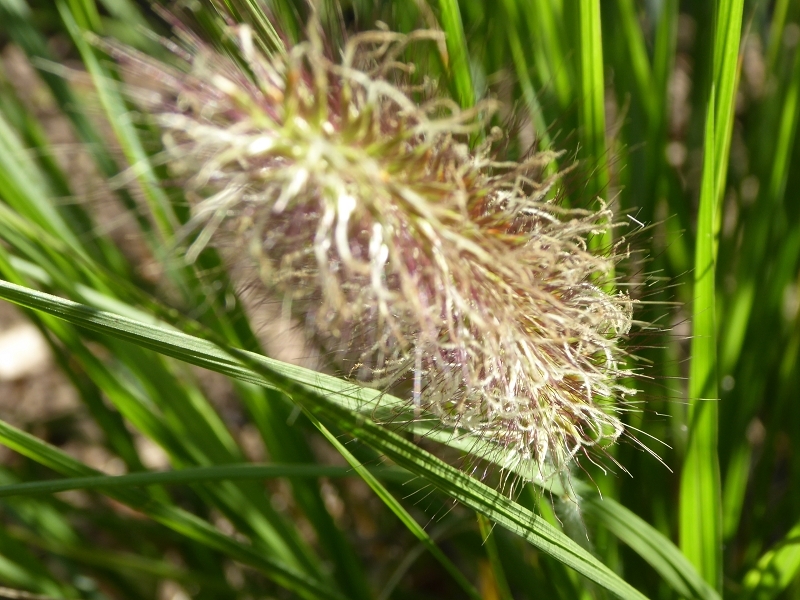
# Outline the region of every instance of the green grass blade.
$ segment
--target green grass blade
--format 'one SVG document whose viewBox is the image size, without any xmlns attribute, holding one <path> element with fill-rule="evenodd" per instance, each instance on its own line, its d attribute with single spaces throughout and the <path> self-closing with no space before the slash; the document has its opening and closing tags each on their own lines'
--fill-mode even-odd
<svg viewBox="0 0 800 600">
<path fill-rule="evenodd" d="M 706 598 L 703 585 L 696 584 L 703 581 L 677 550 L 673 552 L 662 551 L 666 548 L 674 548 L 669 540 L 660 533 L 645 524 L 642 525 L 640 539 L 631 541 L 631 537 L 636 532 L 617 526 L 621 523 L 635 522 L 639 519 L 627 509 L 609 498 L 605 498 L 603 505 L 606 509 L 595 516 L 596 521 L 633 548 L 677 591 L 690 597 Z M 341 396 L 348 393 L 353 400 L 346 405 L 355 410 L 367 405 L 369 413 L 373 412 L 377 392 L 349 384 L 335 378 L 294 367 L 271 362 L 273 368 L 279 369 L 308 385 L 312 385 L 322 393 Z M 498 449 L 490 446 L 476 447 L 475 440 L 467 437 L 455 436 L 443 429 L 426 427 L 422 424 L 414 424 L 414 431 L 418 435 L 501 464 L 506 462 L 502 455 L 498 455 Z M 79 286 L 80 295 L 109 310 L 118 312 L 124 310 L 126 316 L 151 323 L 153 319 L 118 302 L 109 302 L 105 296 L 87 290 Z M 381 397 L 381 403 L 391 415 L 403 404 L 401 400 L 385 395 Z M 548 492 L 558 495 L 562 491 L 552 488 L 553 479 L 545 481 L 538 480 L 537 485 L 543 485 Z M 203 342 L 202 350 L 216 353 L 216 346 Z M 269 428 L 275 436 L 286 427 Z M 602 517 L 611 513 L 617 517 L 609 521 Z M 591 494 L 587 492 L 585 501 L 592 505 Z M 692 585 L 691 593 L 685 593 L 686 585 Z M 244 372 L 230 373 L 236 377 L 244 376 Z M 262 385 L 266 383 L 262 378 L 255 381 Z M 522 475 L 531 477 L 531 473 L 520 471 Z M 683 573 L 682 577 L 676 579 L 674 573 Z M 203 362 L 200 366 L 211 366 Z M 269 399 L 273 404 L 277 399 Z M 291 457 L 291 452 L 284 459 Z"/>
<path fill-rule="evenodd" d="M 27 545 L 13 538 L 5 528 L 0 528 L 0 582 L 17 587 L 59 598 L 68 597 L 76 597 L 76 590 L 57 581 L 50 571 Z M 1 591 L 0 597 L 4 597 Z M 14 596 L 4 595 L 13 598 Z"/>
<path fill-rule="evenodd" d="M 140 323 L 53 296 L 0 281 L 0 296 L 21 305 L 45 311 L 78 325 L 84 326 L 196 364 L 201 362 L 208 368 L 226 374 L 238 373 L 252 382 L 263 384 L 265 379 L 319 418 L 327 419 L 393 460 L 400 466 L 421 477 L 451 497 L 521 537 L 539 549 L 622 598 L 644 598 L 641 594 L 569 538 L 520 505 L 445 463 L 396 434 L 373 423 L 362 415 L 342 407 L 353 404 L 352 396 L 336 398 L 318 393 L 315 386 L 299 383 L 269 366 L 277 363 L 243 351 L 230 350 L 235 356 L 218 349 L 212 352 L 201 351 L 208 343 L 188 335 Z M 248 367 L 241 366 L 237 361 L 244 361 Z M 68 473 L 72 475 L 84 475 L 88 473 Z"/>
<path fill-rule="evenodd" d="M 718 196 L 718 219 L 725 189 L 733 128 L 734 110 L 740 70 L 739 55 L 743 18 L 744 0 L 722 0 L 719 5 L 714 44 L 714 80 L 716 87 L 715 124 L 715 160 L 716 192 Z M 717 223 L 716 234 L 720 227 Z"/>
<path fill-rule="evenodd" d="M 581 98 L 579 108 L 584 154 L 589 160 L 593 161 L 594 172 L 591 192 L 591 196 L 605 193 L 609 182 L 609 176 L 606 157 L 604 92 L 603 53 L 599 0 L 590 0 L 579 3 L 580 49 L 580 64 Z"/>
<path fill-rule="evenodd" d="M 741 515 L 747 491 L 748 478 L 752 468 L 753 450 L 748 440 L 744 439 L 729 453 L 727 467 L 725 471 L 724 484 L 722 492 L 722 530 L 723 540 L 730 540 L 735 536 L 740 524 Z"/>
<path fill-rule="evenodd" d="M 606 143 L 605 99 L 603 51 L 599 0 L 585 0 L 578 3 L 580 56 L 580 97 L 579 110 L 581 137 L 583 147 L 582 158 L 588 162 L 592 174 L 587 185 L 587 198 L 593 201 L 597 197 L 609 193 L 610 176 Z M 610 248 L 612 243 L 611 231 L 590 238 L 590 243 L 593 249 L 606 250 Z M 613 281 L 613 272 L 608 275 Z"/>
<path fill-rule="evenodd" d="M 296 501 L 314 527 L 322 549 L 335 566 L 334 574 L 342 590 L 347 590 L 354 598 L 368 595 L 369 586 L 363 564 L 348 538 L 339 528 L 328 511 L 321 493 L 318 481 L 294 477 L 289 480 Z M 295 407 L 284 395 L 274 390 L 239 385 L 240 394 L 261 434 L 272 460 L 302 466 L 302 462 L 311 463 L 317 459 L 309 446 L 303 433 L 295 428 L 286 427 L 286 423 L 291 421 Z"/>
<path fill-rule="evenodd" d="M 706 581 L 720 591 L 722 583 L 722 499 L 718 456 L 717 451 L 719 426 L 716 309 L 715 279 L 721 198 L 727 174 L 732 132 L 734 99 L 738 80 L 738 60 L 743 8 L 743 0 L 727 0 L 720 3 L 717 10 L 713 52 L 713 75 L 706 120 L 702 181 L 695 253 L 693 331 L 689 389 L 688 429 L 689 441 L 681 479 L 680 512 L 680 534 L 681 546 L 688 559 L 695 564 Z"/>
<path fill-rule="evenodd" d="M 455 95 L 462 107 L 466 108 L 475 105 L 475 95 L 470 68 L 469 57 L 460 10 L 457 0 L 439 0 L 441 25 L 446 37 L 446 44 L 449 60 L 448 69 L 453 82 Z"/>
<path fill-rule="evenodd" d="M 715 91 L 712 87 L 707 116 L 700 211 L 696 244 L 692 350 L 689 387 L 689 410 L 687 420 L 689 431 L 689 441 L 681 479 L 680 508 L 680 541 L 683 552 L 697 568 L 705 580 L 717 590 L 721 588 L 722 568 L 721 519 L 721 500 L 719 466 L 717 454 L 718 424 L 716 353 L 714 232 L 717 198 L 715 164 Z"/>
<path fill-rule="evenodd" d="M 255 31 L 254 40 L 268 55 L 274 52 L 284 53 L 286 49 L 284 44 L 277 32 L 265 13 L 264 9 L 254 0 L 224 0 L 225 7 L 231 14 L 237 23 L 245 22 L 251 25 Z"/>
<path fill-rule="evenodd" d="M 732 371 L 741 353 L 754 304 L 756 300 L 758 281 L 768 245 L 768 236 L 774 221 L 771 211 L 783 201 L 790 172 L 792 152 L 797 134 L 798 121 L 800 117 L 800 52 L 795 51 L 793 61 L 792 76 L 780 107 L 780 118 L 773 136 L 774 144 L 770 171 L 766 185 L 766 189 L 761 199 L 768 209 L 753 216 L 752 229 L 747 231 L 747 246 L 749 250 L 741 259 L 741 264 L 737 278 L 738 291 L 732 302 L 727 321 L 728 322 L 721 350 L 721 365 L 727 373 Z"/>
<path fill-rule="evenodd" d="M 181 485 L 242 480 L 259 480 L 277 478 L 351 477 L 356 475 L 354 468 L 312 464 L 269 464 L 263 465 L 247 463 L 238 464 L 220 465 L 209 467 L 190 467 L 177 470 L 148 472 L 140 472 L 116 476 L 101 475 L 97 476 L 78 477 L 0 485 L 0 498 L 49 494 L 72 490 L 95 490 L 104 491 L 118 488 L 137 487 L 155 485 Z M 367 468 L 370 474 L 381 479 L 396 480 L 402 482 L 408 481 L 408 475 L 396 469 L 388 468 Z"/>
<path fill-rule="evenodd" d="M 523 538 L 536 547 L 622 598 L 643 598 L 641 594 L 626 583 L 585 550 L 528 510 L 492 489 L 450 466 L 391 431 L 377 425 L 363 416 L 344 409 L 328 397 L 319 395 L 265 367 L 262 361 L 250 361 L 247 353 L 231 350 L 235 355 L 246 361 L 251 367 L 270 379 L 297 402 L 319 417 L 331 420 L 339 427 L 391 459 L 400 466 L 418 475 L 451 497 Z"/>
<path fill-rule="evenodd" d="M 25 160 L 27 152 L 17 134 L 0 113 L 0 197 L 22 215 L 40 224 L 52 234 L 57 236 L 75 252 L 79 254 L 85 253 L 74 233 L 50 201 L 51 191 L 46 188 L 40 174 L 31 161 Z"/>
<path fill-rule="evenodd" d="M 639 24 L 633 0 L 621 0 L 616 4 L 621 17 L 622 33 L 625 38 L 633 76 L 648 122 L 653 123 L 659 119 L 659 96 L 653 93 L 654 79 L 648 57 L 643 33 Z"/>
<path fill-rule="evenodd" d="M 39 73 L 65 116 L 71 121 L 78 139 L 85 144 L 86 149 L 93 157 L 101 173 L 109 179 L 119 174 L 120 170 L 103 139 L 87 116 L 78 97 L 73 92 L 65 77 L 40 68 Z M 12 38 L 24 51 L 34 65 L 43 61 L 52 64 L 56 62 L 48 49 L 46 41 L 36 28 L 29 8 L 23 1 L 9 0 L 0 0 L 0 19 L 8 26 L 7 30 Z M 126 189 L 120 189 L 116 194 L 128 210 L 135 214 L 138 223 L 143 231 L 149 231 L 150 226 L 148 220 L 137 213 L 135 200 Z M 118 260 L 117 256 L 111 256 L 109 263 L 116 264 Z"/>
<path fill-rule="evenodd" d="M 571 39 L 564 19 L 562 2 L 516 2 L 517 9 L 523 16 L 528 29 L 523 39 L 527 43 L 533 45 L 532 53 L 535 66 L 535 75 L 538 79 L 540 89 L 551 88 L 557 102 L 557 111 L 550 118 L 563 116 L 558 111 L 566 111 L 574 100 L 573 90 L 580 88 L 573 69 L 573 62 L 568 49 Z"/>
<path fill-rule="evenodd" d="M 691 565 L 680 554 L 666 537 L 651 527 L 642 525 L 641 540 L 632 539 L 633 531 L 618 527 L 619 523 L 640 521 L 633 513 L 610 498 L 604 498 L 605 511 L 597 512 L 596 521 L 637 551 L 676 591 L 683 593 L 686 585 L 690 585 L 691 597 L 706 598 L 707 586 L 700 584 L 702 580 Z M 351 410 L 374 414 L 376 403 L 396 418 L 396 411 L 403 406 L 402 400 L 316 372 L 274 361 L 258 355 L 249 355 L 252 359 L 261 361 L 269 367 L 325 395 Z M 268 381 L 248 369 L 238 366 L 221 352 L 214 344 L 173 331 L 174 335 L 170 345 L 151 344 L 159 330 L 152 325 L 130 321 L 135 343 L 145 344 L 158 351 L 260 386 L 270 385 Z M 510 462 L 500 450 L 493 446 L 476 444 L 476 440 L 466 436 L 455 436 L 445 430 L 417 423 L 411 426 L 415 434 L 502 465 Z M 69 310 L 70 319 L 77 319 L 81 325 L 91 327 L 93 311 Z M 536 484 L 542 486 L 548 493 L 559 495 L 564 491 L 552 486 L 558 481 L 553 479 L 537 479 Z M 141 320 L 143 316 L 135 311 L 127 314 L 130 318 Z M 536 475 L 523 469 L 519 469 L 520 474 L 527 477 Z M 116 304 L 107 304 L 108 309 L 118 311 L 120 307 Z M 606 520 L 603 515 L 614 515 L 616 519 Z M 36 303 L 37 308 L 45 308 L 46 304 Z M 587 502 L 591 502 L 592 495 L 587 492 Z M 102 295 L 95 295 L 95 300 L 102 301 Z M 676 579 L 674 573 L 683 573 L 682 577 Z M 120 317 L 110 319 L 112 323 Z M 18 302 L 23 296 L 16 296 Z"/>
<path fill-rule="evenodd" d="M 766 61 L 768 72 L 774 72 L 780 49 L 783 42 L 789 4 L 791 0 L 776 0 L 773 10 L 773 17 L 770 23 L 770 31 L 768 47 L 766 55 Z"/>
<path fill-rule="evenodd" d="M 219 418 L 185 377 L 180 382 L 158 357 L 113 340 L 106 340 L 106 344 L 114 356 L 125 362 L 124 366 L 114 362 L 108 365 L 96 358 L 73 329 L 67 323 L 42 314 L 47 327 L 67 349 L 71 357 L 106 395 L 120 412 L 139 431 L 165 450 L 173 464 L 182 465 L 235 462 L 241 459 L 236 446 Z M 262 500 L 262 492 L 251 484 L 233 485 L 225 483 L 211 489 L 207 501 L 217 506 L 242 531 L 262 541 L 286 562 L 303 568 L 314 575 L 321 572 L 313 554 L 288 521 Z M 13 273 L 7 261 L 0 260 L 0 273 Z M 116 431 L 107 429 L 110 440 Z M 137 383 L 131 385 L 131 374 Z M 129 462 L 129 467 L 136 468 L 135 464 Z"/>
<path fill-rule="evenodd" d="M 148 576 L 160 579 L 167 579 L 190 585 L 199 585 L 205 592 L 213 592 L 230 597 L 235 593 L 233 589 L 212 575 L 193 569 L 182 568 L 170 563 L 167 558 L 161 559 L 153 559 L 142 555 L 125 552 L 113 552 L 106 548 L 97 548 L 89 544 L 84 545 L 79 542 L 60 540 L 38 536 L 26 529 L 17 528 L 9 532 L 9 536 L 29 548 L 50 553 L 63 560 L 64 558 L 76 561 L 84 568 L 88 567 L 136 577 Z"/>
</svg>

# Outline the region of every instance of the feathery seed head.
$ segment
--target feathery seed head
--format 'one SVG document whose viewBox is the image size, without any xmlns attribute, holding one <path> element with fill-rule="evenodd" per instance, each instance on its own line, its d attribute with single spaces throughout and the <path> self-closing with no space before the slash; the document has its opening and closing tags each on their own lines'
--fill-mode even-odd
<svg viewBox="0 0 800 600">
<path fill-rule="evenodd" d="M 542 177 L 554 154 L 539 153 L 521 163 L 497 162 L 491 148 L 503 133 L 495 127 L 484 144 L 471 151 L 466 137 L 484 127 L 495 106 L 488 102 L 466 111 L 425 85 L 416 88 L 400 83 L 408 67 L 396 59 L 409 42 L 437 37 L 432 31 L 404 35 L 383 31 L 359 34 L 348 42 L 339 61 L 330 60 L 312 29 L 310 41 L 269 57 L 257 51 L 244 26 L 238 36 L 243 65 L 214 51 L 180 30 L 189 51 L 184 73 L 151 61 L 146 68 L 159 76 L 161 91 L 148 107 L 162 130 L 172 168 L 184 174 L 193 202 L 193 223 L 203 228 L 189 256 L 223 230 L 251 256 L 265 285 L 286 302 L 340 366 L 352 364 L 351 374 L 370 385 L 405 379 L 413 389 L 413 401 L 447 425 L 475 432 L 484 440 L 509 449 L 516 460 L 562 469 L 580 451 L 614 442 L 623 431 L 612 401 L 633 392 L 617 382 L 629 373 L 622 368 L 619 341 L 630 329 L 632 303 L 626 295 L 603 290 L 618 257 L 589 251 L 586 239 L 613 228 L 611 211 L 568 210 L 546 199 L 560 175 Z"/>
</svg>

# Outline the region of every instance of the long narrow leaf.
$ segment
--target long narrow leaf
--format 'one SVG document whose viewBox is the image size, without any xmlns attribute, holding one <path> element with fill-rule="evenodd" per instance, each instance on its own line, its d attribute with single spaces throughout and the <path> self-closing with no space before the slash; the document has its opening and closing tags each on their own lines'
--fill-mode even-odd
<svg viewBox="0 0 800 600">
<path fill-rule="evenodd" d="M 680 512 L 680 536 L 681 548 L 689 560 L 697 567 L 704 579 L 716 589 L 720 589 L 722 576 L 721 499 L 719 466 L 717 452 L 718 424 L 716 353 L 714 227 L 716 214 L 715 133 L 714 105 L 715 96 L 713 88 L 708 106 L 700 213 L 696 246 L 693 330 L 689 393 L 690 401 L 688 417 L 689 441 L 681 479 Z"/>
<path fill-rule="evenodd" d="M 393 460 L 402 467 L 423 478 L 446 494 L 520 536 L 536 547 L 622 598 L 644 598 L 641 594 L 569 538 L 520 505 L 445 463 L 396 434 L 373 423 L 362 415 L 342 407 L 329 396 L 319 394 L 313 386 L 297 382 L 268 365 L 275 363 L 246 352 L 230 350 L 236 357 L 219 349 L 212 352 L 199 351 L 208 343 L 188 335 L 153 327 L 69 301 L 0 281 L 0 297 L 25 306 L 48 312 L 71 322 L 195 363 L 202 362 L 209 368 L 227 374 L 239 373 L 251 381 L 263 384 L 265 379 L 316 415 L 329 420 Z M 352 398 L 343 398 L 345 405 L 353 402 Z M 247 363 L 247 367 L 240 365 L 241 359 Z"/>
<path fill-rule="evenodd" d="M 734 98 L 738 79 L 738 60 L 743 8 L 743 0 L 722 0 L 718 6 L 714 36 L 712 86 L 708 103 L 704 141 L 704 154 L 698 227 L 695 250 L 693 331 L 688 414 L 689 442 L 681 480 L 680 515 L 681 546 L 687 556 L 699 569 L 706 581 L 720 591 L 722 583 L 722 501 L 719 464 L 717 453 L 719 419 L 717 377 L 716 290 L 715 286 L 719 208 L 726 178 L 730 148 Z"/>
<path fill-rule="evenodd" d="M 310 478 L 355 476 L 355 472 L 352 468 L 311 464 L 302 465 L 292 464 L 233 464 L 208 467 L 192 467 L 176 470 L 153 472 L 142 472 L 116 476 L 101 475 L 9 484 L 0 486 L 0 498 L 6 497 L 51 494 L 69 490 L 105 490 L 120 488 L 156 485 L 196 484 L 222 481 L 271 479 L 279 477 L 292 478 Z M 408 475 L 395 469 L 385 468 L 369 468 L 369 472 L 378 478 L 408 481 Z"/>
<path fill-rule="evenodd" d="M 142 322 L 143 315 L 135 311 L 127 312 L 128 318 L 101 312 L 91 308 L 60 299 L 55 304 L 47 300 L 50 296 L 0 281 L 0 297 L 37 309 L 51 312 L 82 326 L 114 334 L 157 351 L 256 385 L 271 386 L 270 382 L 253 371 L 238 364 L 213 344 L 200 338 L 188 336 L 173 329 L 154 325 L 150 317 Z M 691 565 L 684 559 L 667 538 L 649 526 L 640 530 L 640 540 L 631 539 L 631 532 L 620 531 L 615 522 L 637 522 L 637 517 L 626 508 L 610 498 L 604 498 L 605 510 L 598 512 L 598 522 L 636 550 L 677 592 L 683 593 L 689 585 L 690 597 L 707 598 L 707 588 Z M 388 414 L 394 414 L 402 404 L 401 400 L 333 377 L 277 361 L 255 354 L 248 354 L 249 359 L 258 361 L 277 372 L 325 396 L 348 410 L 375 414 L 376 406 L 384 407 Z M 411 424 L 411 429 L 418 435 L 502 465 L 512 464 L 498 448 L 486 444 L 482 445 L 468 436 L 455 436 L 448 431 L 419 422 Z M 546 478 L 519 467 L 516 471 L 524 477 L 534 478 L 536 484 L 544 487 L 550 494 L 559 495 L 563 493 L 556 478 Z M 614 514 L 616 520 L 606 521 L 603 514 Z M 121 305 L 111 304 L 109 308 L 117 310 Z M 674 573 L 683 573 L 682 577 L 675 579 Z M 592 493 L 585 492 L 586 499 L 592 498 Z M 103 301 L 102 295 L 96 295 L 97 301 Z M 653 552 L 652 548 L 660 548 L 662 552 Z"/>
<path fill-rule="evenodd" d="M 470 69 L 469 58 L 460 10 L 456 0 L 439 0 L 441 15 L 442 27 L 446 36 L 446 43 L 449 60 L 449 68 L 458 100 L 462 107 L 469 107 L 475 104 L 475 96 Z"/>
</svg>

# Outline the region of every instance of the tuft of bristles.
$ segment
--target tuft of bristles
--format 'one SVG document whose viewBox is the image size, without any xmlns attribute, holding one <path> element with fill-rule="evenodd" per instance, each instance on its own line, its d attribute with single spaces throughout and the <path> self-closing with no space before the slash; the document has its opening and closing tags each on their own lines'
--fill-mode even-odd
<svg viewBox="0 0 800 600">
<path fill-rule="evenodd" d="M 624 430 L 615 408 L 620 397 L 634 392 L 619 383 L 627 375 L 619 342 L 631 326 L 632 302 L 625 293 L 609 291 L 618 257 L 616 247 L 600 253 L 589 250 L 588 238 L 608 233 L 614 217 L 606 206 L 597 211 L 566 209 L 547 199 L 561 175 L 541 176 L 555 155 L 541 152 L 520 163 L 498 161 L 491 148 L 504 134 L 496 127 L 474 151 L 467 140 L 481 131 L 494 108 L 490 103 L 462 111 L 451 99 L 402 83 L 409 68 L 396 60 L 409 42 L 438 37 L 433 31 L 403 35 L 382 30 L 356 35 L 347 42 L 339 60 L 332 60 L 312 27 L 307 42 L 269 56 L 256 49 L 248 27 L 236 29 L 241 62 L 219 53 L 183 30 L 183 69 L 128 55 L 126 61 L 157 84 L 146 106 L 161 129 L 172 172 L 183 175 L 193 207 L 193 223 L 201 232 L 189 255 L 223 235 L 240 250 L 238 259 L 252 262 L 270 293 L 276 295 L 339 366 L 364 383 L 384 387 L 404 380 L 416 409 L 435 415 L 443 424 L 475 433 L 483 440 L 508 450 L 513 459 L 561 471 L 577 453 L 614 443 Z"/>
</svg>

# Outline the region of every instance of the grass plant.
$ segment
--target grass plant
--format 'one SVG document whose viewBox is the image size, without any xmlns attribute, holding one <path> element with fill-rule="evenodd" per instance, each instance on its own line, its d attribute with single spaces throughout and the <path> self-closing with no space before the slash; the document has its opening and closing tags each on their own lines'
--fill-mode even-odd
<svg viewBox="0 0 800 600">
<path fill-rule="evenodd" d="M 794 407 L 800 376 L 800 206 L 792 200 L 800 182 L 797 130 L 800 112 L 800 3 L 744 1 L 422 0 L 322 0 L 313 4 L 322 29 L 336 48 L 352 33 L 381 26 L 405 34 L 424 28 L 444 33 L 442 40 L 407 46 L 397 59 L 416 63 L 411 83 L 435 79 L 464 112 L 495 99 L 501 107 L 491 124 L 508 128 L 507 159 L 523 160 L 530 148 L 554 153 L 543 177 L 567 170 L 561 202 L 572 211 L 609 205 L 629 228 L 598 227 L 588 246 L 601 253 L 624 239 L 633 252 L 600 285 L 606 294 L 632 293 L 636 325 L 622 343 L 629 353 L 619 371 L 638 392 L 619 407 L 629 438 L 549 474 L 543 461 L 519 461 L 512 448 L 483 441 L 474 429 L 447 427 L 420 416 L 402 388 L 383 390 L 264 356 L 259 341 L 278 328 L 279 303 L 263 325 L 227 267 L 226 248 L 198 242 L 191 262 L 177 253 L 191 219 L 192 190 L 178 185 L 152 121 L 142 116 L 110 41 L 178 65 L 157 37 L 174 35 L 164 15 L 177 15 L 210 47 L 246 68 L 234 24 L 247 23 L 259 52 L 284 54 L 306 35 L 311 5 L 295 0 L 204 0 L 176 3 L 123 0 L 0 0 L 0 296 L 39 330 L 77 406 L 67 414 L 21 422 L 0 412 L 0 590 L 49 598 L 478 598 L 793 598 L 800 594 L 800 461 L 793 450 L 800 428 Z M 28 398 L 26 383 L 0 382 L 3 408 Z M 473 150 L 486 142 L 486 130 L 465 133 Z M 147 447 L 162 457 L 154 468 Z"/>
</svg>

